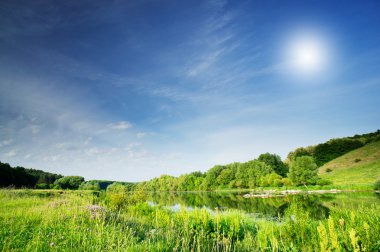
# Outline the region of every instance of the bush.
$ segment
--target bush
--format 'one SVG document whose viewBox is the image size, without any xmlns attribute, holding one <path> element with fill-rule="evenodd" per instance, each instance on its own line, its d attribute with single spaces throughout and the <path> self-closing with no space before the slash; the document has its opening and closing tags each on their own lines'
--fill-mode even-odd
<svg viewBox="0 0 380 252">
<path fill-rule="evenodd" d="M 129 204 L 131 203 L 131 199 L 133 195 L 128 194 L 128 187 L 122 184 L 123 183 L 117 183 L 117 182 L 108 186 L 106 192 L 106 201 L 108 205 L 112 208 L 116 210 L 119 210 L 125 207 Z M 137 202 L 132 202 L 135 203 Z"/>
<path fill-rule="evenodd" d="M 292 183 L 298 186 L 299 185 L 315 185 L 317 181 L 318 177 L 317 172 L 318 174 L 318 168 L 313 158 L 309 156 L 303 156 L 301 157 L 297 157 L 294 161 L 290 163 L 290 169 L 288 174 L 288 178 L 292 181 Z"/>
<path fill-rule="evenodd" d="M 284 186 L 292 186 L 292 183 L 289 178 L 282 178 L 282 180 L 281 181 Z"/>
<path fill-rule="evenodd" d="M 79 187 L 78 189 L 83 190 L 89 190 L 98 191 L 100 190 L 100 186 L 98 182 L 94 181 L 88 181 L 86 182 L 82 182 Z"/>
<path fill-rule="evenodd" d="M 66 176 L 55 181 L 54 184 L 58 186 L 62 189 L 78 189 L 78 188 L 83 181 L 84 183 L 84 178 L 79 176 Z"/>
<path fill-rule="evenodd" d="M 328 185 L 332 184 L 332 182 L 328 180 L 324 179 L 320 179 L 318 180 L 317 180 L 316 184 L 320 186 Z"/>
<path fill-rule="evenodd" d="M 50 188 L 48 184 L 44 183 L 38 183 L 40 184 L 36 184 L 36 189 L 49 189 Z"/>
<path fill-rule="evenodd" d="M 374 187 L 375 190 L 380 191 L 380 180 L 379 180 L 375 182 Z"/>
</svg>

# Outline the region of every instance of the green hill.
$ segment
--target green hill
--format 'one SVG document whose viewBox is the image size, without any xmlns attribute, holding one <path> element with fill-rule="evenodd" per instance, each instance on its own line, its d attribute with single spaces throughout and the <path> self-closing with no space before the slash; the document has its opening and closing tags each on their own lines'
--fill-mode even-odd
<svg viewBox="0 0 380 252">
<path fill-rule="evenodd" d="M 376 180 L 380 179 L 380 141 L 370 143 L 362 147 L 352 151 L 331 161 L 320 167 L 319 172 L 322 178 L 327 179 L 333 182 L 333 184 L 340 185 L 356 185 L 373 184 Z"/>
</svg>

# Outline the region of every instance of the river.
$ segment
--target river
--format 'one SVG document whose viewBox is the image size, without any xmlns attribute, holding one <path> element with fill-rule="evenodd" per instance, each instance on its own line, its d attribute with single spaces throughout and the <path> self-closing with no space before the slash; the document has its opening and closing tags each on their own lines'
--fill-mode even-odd
<svg viewBox="0 0 380 252">
<path fill-rule="evenodd" d="M 357 192 L 330 194 L 326 194 L 310 195 L 306 194 L 296 195 L 290 195 L 283 197 L 257 198 L 243 198 L 244 192 L 157 192 L 148 194 L 148 203 L 155 205 L 159 205 L 170 208 L 175 211 L 179 211 L 181 207 L 190 210 L 196 208 L 206 208 L 211 211 L 224 211 L 230 209 L 238 209 L 257 218 L 274 219 L 284 216 L 287 210 L 292 204 L 296 204 L 301 207 L 304 211 L 308 211 L 311 218 L 316 219 L 322 219 L 328 217 L 330 210 L 334 208 L 356 208 L 360 206 L 370 208 L 375 204 L 380 204 L 380 194 L 372 192 Z"/>
</svg>

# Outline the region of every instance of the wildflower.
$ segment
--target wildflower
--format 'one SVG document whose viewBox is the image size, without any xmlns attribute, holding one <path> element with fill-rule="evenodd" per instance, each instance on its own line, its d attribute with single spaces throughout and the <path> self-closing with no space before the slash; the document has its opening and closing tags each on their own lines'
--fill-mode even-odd
<svg viewBox="0 0 380 252">
<path fill-rule="evenodd" d="M 349 233 L 349 238 L 350 236 L 352 246 L 354 250 L 354 252 L 359 251 L 358 240 L 358 238 L 356 236 L 356 231 L 353 229 L 351 229 Z"/>
<path fill-rule="evenodd" d="M 343 218 L 340 218 L 339 221 L 340 226 L 343 227 L 345 222 Z"/>
<path fill-rule="evenodd" d="M 102 207 L 98 205 L 91 205 L 87 206 L 87 208 L 91 214 L 91 217 L 94 219 L 98 217 L 104 217 L 105 211 L 106 210 Z"/>
<path fill-rule="evenodd" d="M 53 243 L 52 241 L 50 244 L 51 247 L 54 247 L 55 245 L 54 241 Z"/>
<path fill-rule="evenodd" d="M 369 226 L 367 222 L 363 222 L 365 223 L 363 224 L 364 228 L 366 231 L 367 233 L 369 229 Z"/>
</svg>

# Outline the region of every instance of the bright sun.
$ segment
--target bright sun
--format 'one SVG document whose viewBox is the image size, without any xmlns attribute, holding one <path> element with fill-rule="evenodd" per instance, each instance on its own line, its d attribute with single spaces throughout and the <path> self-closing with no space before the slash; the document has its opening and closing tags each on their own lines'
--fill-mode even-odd
<svg viewBox="0 0 380 252">
<path fill-rule="evenodd" d="M 305 33 L 303 34 L 299 34 L 290 38 L 286 46 L 286 64 L 290 72 L 298 76 L 313 76 L 319 74 L 327 67 L 328 59 L 328 49 L 323 37 L 312 34 Z"/>
</svg>

